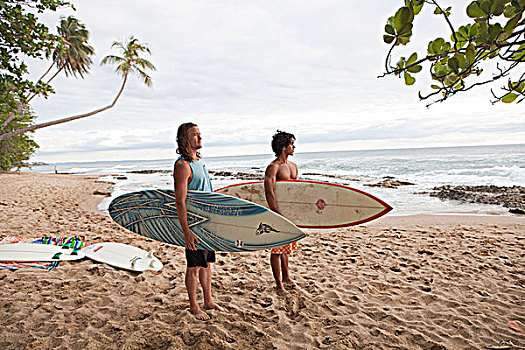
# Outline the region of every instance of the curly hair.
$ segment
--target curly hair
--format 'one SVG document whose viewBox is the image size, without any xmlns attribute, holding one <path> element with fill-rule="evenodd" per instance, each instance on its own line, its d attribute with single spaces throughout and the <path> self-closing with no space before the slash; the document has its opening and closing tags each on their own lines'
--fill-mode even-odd
<svg viewBox="0 0 525 350">
<path fill-rule="evenodd" d="M 272 149 L 276 156 L 277 157 L 281 156 L 282 150 L 282 149 L 287 147 L 293 142 L 291 141 L 296 139 L 294 135 L 283 131 L 277 130 L 277 131 L 273 136 L 271 144 Z"/>
<path fill-rule="evenodd" d="M 181 155 L 183 159 L 189 162 L 195 161 L 201 158 L 200 154 L 201 153 L 197 152 L 197 159 L 194 159 L 193 155 L 191 151 L 190 143 L 188 137 L 188 132 L 192 127 L 196 127 L 197 125 L 193 123 L 189 122 L 180 125 L 177 132 L 177 136 L 176 140 L 177 144 L 177 148 L 176 153 Z"/>
</svg>

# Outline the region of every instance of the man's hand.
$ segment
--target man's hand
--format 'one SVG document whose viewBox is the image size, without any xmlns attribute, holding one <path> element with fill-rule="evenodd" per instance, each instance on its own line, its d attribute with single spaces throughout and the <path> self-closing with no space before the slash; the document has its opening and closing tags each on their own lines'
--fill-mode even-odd
<svg viewBox="0 0 525 350">
<path fill-rule="evenodd" d="M 197 250 L 195 246 L 195 243 L 199 244 L 200 242 L 196 235 L 193 232 L 189 231 L 190 232 L 185 232 L 184 235 L 185 247 L 190 250 Z"/>
</svg>

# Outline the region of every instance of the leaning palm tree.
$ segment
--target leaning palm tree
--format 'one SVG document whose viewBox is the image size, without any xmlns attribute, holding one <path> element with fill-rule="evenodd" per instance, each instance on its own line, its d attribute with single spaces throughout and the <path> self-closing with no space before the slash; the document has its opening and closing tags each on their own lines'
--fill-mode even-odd
<svg viewBox="0 0 525 350">
<path fill-rule="evenodd" d="M 78 73 L 83 79 L 85 73 L 87 73 L 92 63 L 91 57 L 95 52 L 92 46 L 88 45 L 89 37 L 89 33 L 84 24 L 80 23 L 75 17 L 71 16 L 66 18 L 62 17 L 60 23 L 57 29 L 60 39 L 56 48 L 51 55 L 53 60 L 51 65 L 38 81 L 42 83 L 49 72 L 56 66 L 57 70 L 55 73 L 45 84 L 49 84 L 58 74 L 64 71 L 66 76 L 72 75 L 76 77 Z M 34 92 L 27 96 L 24 104 L 20 103 L 16 112 L 11 113 L 1 125 L 0 130 L 2 130 L 14 119 L 21 114 L 21 112 L 38 93 Z"/>
<path fill-rule="evenodd" d="M 95 52 L 92 46 L 88 45 L 89 37 L 89 33 L 84 24 L 80 23 L 74 16 L 61 19 L 60 24 L 57 28 L 58 33 L 61 40 L 52 54 L 53 61 L 50 67 L 42 76 L 38 81 L 42 81 L 55 65 L 57 70 L 53 76 L 45 83 L 48 84 L 60 73 L 64 71 L 66 76 L 72 75 L 76 77 L 78 73 L 83 79 L 85 73 L 87 73 L 92 63 L 91 57 Z M 31 101 L 37 94 L 35 93 L 28 98 L 27 102 Z"/>
<path fill-rule="evenodd" d="M 140 54 L 144 52 L 151 53 L 147 45 L 141 43 L 133 36 L 128 39 L 127 43 L 124 43 L 115 41 L 112 45 L 112 47 L 116 47 L 122 50 L 122 56 L 108 55 L 101 61 L 101 65 L 114 64 L 118 65 L 115 71 L 123 77 L 123 83 L 120 91 L 115 99 L 114 104 L 120 96 L 125 86 L 130 73 L 134 74 L 148 86 L 152 85 L 151 77 L 146 73 L 146 69 L 156 70 L 153 64 L 146 60 L 140 57 Z"/>
<path fill-rule="evenodd" d="M 67 77 L 71 73 L 74 77 L 78 73 L 83 79 L 83 74 L 88 72 L 92 61 L 90 57 L 94 54 L 94 48 L 87 44 L 89 37 L 89 33 L 83 24 L 79 23 L 78 20 L 71 16 L 66 19 L 62 19 L 58 30 L 59 36 L 64 39 L 63 49 L 55 51 L 53 58 L 57 63 L 57 67 L 64 70 Z"/>
<path fill-rule="evenodd" d="M 152 85 L 151 77 L 146 72 L 147 69 L 152 70 L 156 70 L 153 64 L 145 59 L 141 58 L 140 55 L 145 52 L 151 54 L 150 50 L 146 44 L 141 44 L 135 37 L 130 37 L 126 43 L 114 42 L 112 46 L 122 49 L 123 56 L 117 56 L 111 55 L 107 56 L 102 60 L 101 65 L 112 63 L 118 64 L 116 72 L 123 77 L 123 81 L 120 90 L 111 104 L 88 113 L 56 120 L 49 122 L 33 125 L 6 133 L 0 135 L 0 141 L 8 139 L 13 136 L 50 126 L 59 124 L 91 116 L 97 114 L 113 107 L 121 95 L 125 87 L 129 74 L 132 73 L 136 75 L 148 86 Z"/>
</svg>

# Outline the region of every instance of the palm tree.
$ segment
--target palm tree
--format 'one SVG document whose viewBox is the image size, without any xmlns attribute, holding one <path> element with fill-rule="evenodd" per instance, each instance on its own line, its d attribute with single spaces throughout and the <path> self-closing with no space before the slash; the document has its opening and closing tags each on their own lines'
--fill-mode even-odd
<svg viewBox="0 0 525 350">
<path fill-rule="evenodd" d="M 61 19 L 60 24 L 57 28 L 58 33 L 62 41 L 57 46 L 52 55 L 53 61 L 50 67 L 38 81 L 42 81 L 46 75 L 47 75 L 55 65 L 57 70 L 53 76 L 45 84 L 49 84 L 60 72 L 64 71 L 66 76 L 72 75 L 76 77 L 78 73 L 83 79 L 85 73 L 87 73 L 92 63 L 91 57 L 95 52 L 92 46 L 88 45 L 89 36 L 89 32 L 82 23 L 72 16 Z M 26 102 L 30 102 L 37 94 L 35 92 Z"/>
<path fill-rule="evenodd" d="M 78 73 L 83 78 L 83 74 L 88 72 L 92 62 L 91 57 L 95 52 L 93 47 L 88 44 L 89 36 L 89 32 L 82 23 L 72 16 L 66 18 L 62 17 L 57 30 L 61 40 L 52 54 L 53 61 L 49 68 L 37 82 L 42 82 L 48 73 L 56 66 L 57 71 L 45 84 L 49 84 L 60 72 L 65 71 L 66 76 L 71 74 L 76 77 Z M 35 92 L 27 96 L 25 103 L 18 106 L 18 111 L 11 113 L 2 124 L 0 130 L 3 130 L 29 103 L 38 93 Z"/>
<path fill-rule="evenodd" d="M 101 62 L 101 65 L 114 64 L 118 64 L 116 71 L 119 74 L 123 77 L 123 83 L 119 94 L 117 95 L 113 104 L 117 101 L 125 86 L 129 73 L 135 74 L 148 87 L 152 85 L 151 77 L 146 73 L 146 69 L 156 70 L 153 64 L 146 60 L 140 57 L 140 54 L 144 52 L 151 53 L 147 45 L 141 43 L 133 36 L 128 39 L 127 43 L 124 43 L 116 41 L 112 44 L 112 47 L 116 47 L 122 50 L 123 57 L 111 55 L 106 56 Z"/>
<path fill-rule="evenodd" d="M 123 52 L 122 57 L 111 55 L 107 56 L 102 60 L 101 65 L 112 63 L 117 63 L 116 72 L 124 78 L 120 90 L 111 104 L 88 113 L 39 124 L 33 125 L 6 133 L 0 135 L 0 141 L 8 139 L 13 136 L 50 126 L 88 117 L 97 114 L 113 107 L 121 95 L 123 91 L 127 81 L 129 73 L 135 74 L 143 81 L 146 86 L 151 86 L 152 82 L 151 78 L 146 72 L 147 69 L 156 70 L 153 64 L 145 59 L 141 58 L 140 55 L 145 52 L 151 54 L 147 44 L 141 44 L 135 37 L 130 37 L 126 43 L 114 42 L 111 46 L 120 48 Z"/>
</svg>

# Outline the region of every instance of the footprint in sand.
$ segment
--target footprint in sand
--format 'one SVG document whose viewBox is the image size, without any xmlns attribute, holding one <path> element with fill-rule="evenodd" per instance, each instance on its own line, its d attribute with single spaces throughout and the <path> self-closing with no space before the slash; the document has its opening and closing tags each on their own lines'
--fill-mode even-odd
<svg viewBox="0 0 525 350">
<path fill-rule="evenodd" d="M 266 308 L 272 305 L 273 301 L 271 299 L 267 298 L 265 299 L 253 298 L 253 301 L 258 304 L 264 308 Z"/>
</svg>

